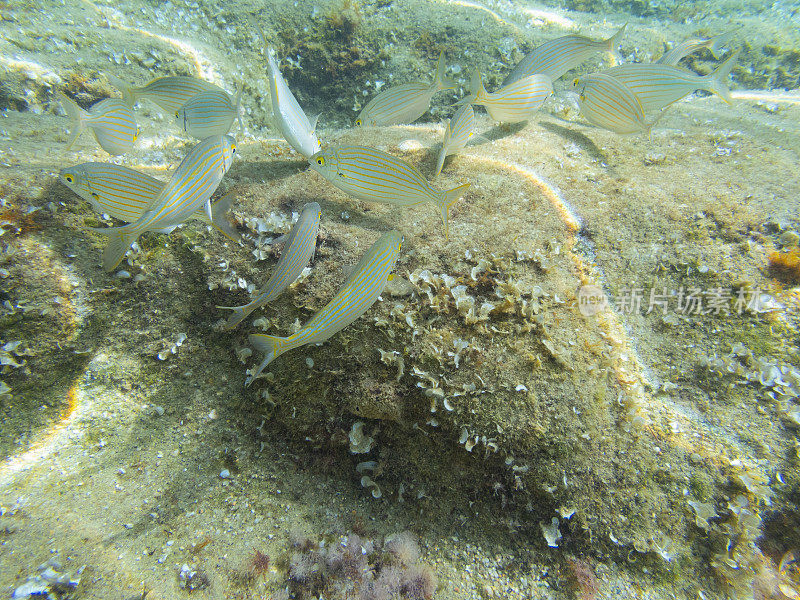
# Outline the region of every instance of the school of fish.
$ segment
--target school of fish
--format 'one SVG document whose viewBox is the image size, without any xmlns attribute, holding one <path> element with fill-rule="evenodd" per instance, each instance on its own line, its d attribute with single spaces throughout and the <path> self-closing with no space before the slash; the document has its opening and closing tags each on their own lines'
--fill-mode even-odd
<svg viewBox="0 0 800 600">
<path fill-rule="evenodd" d="M 236 156 L 236 140 L 228 134 L 235 120 L 243 132 L 240 110 L 240 91 L 235 97 L 213 83 L 186 76 L 159 77 L 140 87 L 132 86 L 108 73 L 109 82 L 121 92 L 122 99 L 105 98 L 85 110 L 63 93 L 59 96 L 72 125 L 68 150 L 86 128 L 91 129 L 101 149 L 114 156 L 131 151 L 140 133 L 133 110 L 138 101 L 149 100 L 174 116 L 176 126 L 199 140 L 166 182 L 114 163 L 90 162 L 63 169 L 58 178 L 100 213 L 128 223 L 124 226 L 92 229 L 110 238 L 101 258 L 107 272 L 115 269 L 142 232 L 169 233 L 189 219 L 198 219 L 237 241 L 240 236 L 225 217 L 235 196 L 230 193 L 212 203 L 212 197 Z M 475 70 L 469 89 L 447 125 L 433 176 L 438 177 L 448 156 L 458 154 L 475 136 L 474 106 L 483 106 L 493 121 L 509 123 L 528 121 L 554 91 L 553 82 L 598 53 L 608 53 L 617 64 L 601 72 L 582 75 L 574 80 L 582 116 L 592 125 L 623 135 L 649 132 L 667 107 L 697 90 L 704 90 L 732 103 L 726 81 L 739 52 L 734 52 L 709 75 L 699 75 L 677 64 L 683 57 L 705 48 L 716 57 L 731 37 L 731 31 L 706 39 L 691 38 L 677 44 L 654 63 L 623 63 L 618 50 L 626 25 L 604 41 L 577 35 L 563 36 L 541 44 L 520 61 L 494 92 L 486 92 L 481 73 Z M 414 165 L 373 147 L 341 145 L 325 148 L 316 135 L 318 115 L 309 120 L 283 78 L 273 51 L 267 51 L 273 122 L 291 147 L 306 158 L 311 169 L 351 197 L 365 201 L 407 206 L 429 202 L 439 208 L 446 240 L 449 235 L 449 209 L 468 191 L 469 182 L 444 191 L 434 188 Z M 403 235 L 391 230 L 378 238 L 348 275 L 337 294 L 300 329 L 288 337 L 258 334 L 248 336 L 253 347 L 265 354 L 261 362 L 246 374 L 245 386 L 249 386 L 270 362 L 289 350 L 308 344 L 323 342 L 364 314 L 377 300 L 391 277 L 402 248 Z M 284 243 L 281 256 L 270 277 L 254 299 L 246 305 L 217 308 L 232 310 L 224 326 L 234 328 L 256 309 L 272 301 L 297 280 L 314 258 L 322 211 L 318 202 L 306 203 L 289 234 L 274 243 Z M 354 123 L 360 127 L 380 127 L 414 122 L 428 111 L 433 96 L 456 85 L 446 77 L 444 55 L 440 53 L 433 82 L 412 82 L 393 86 L 377 94 L 363 107 Z"/>
</svg>

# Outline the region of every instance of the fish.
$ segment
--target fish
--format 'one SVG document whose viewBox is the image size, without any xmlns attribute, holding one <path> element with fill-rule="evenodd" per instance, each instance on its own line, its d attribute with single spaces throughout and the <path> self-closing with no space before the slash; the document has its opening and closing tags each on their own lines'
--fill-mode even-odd
<svg viewBox="0 0 800 600">
<path fill-rule="evenodd" d="M 202 92 L 222 89 L 218 85 L 195 77 L 181 76 L 166 76 L 153 79 L 144 86 L 138 87 L 131 86 L 112 74 L 106 73 L 109 83 L 121 92 L 123 101 L 131 106 L 141 99 L 147 99 L 152 101 L 170 114 L 174 114 L 177 110 L 193 97 Z"/>
<path fill-rule="evenodd" d="M 436 74 L 433 82 L 429 84 L 424 82 L 415 82 L 397 85 L 381 92 L 364 106 L 355 122 L 356 126 L 385 126 L 412 123 L 428 110 L 431 100 L 438 91 L 455 88 L 455 83 L 446 78 L 446 66 L 443 60 L 443 53 L 439 53 Z"/>
<path fill-rule="evenodd" d="M 108 98 L 101 100 L 90 107 L 88 111 L 83 109 L 65 94 L 60 93 L 59 97 L 68 117 L 72 120 L 72 135 L 67 147 L 67 151 L 72 147 L 80 135 L 87 127 L 91 129 L 98 143 L 104 151 L 112 155 L 121 155 L 131 150 L 139 135 L 140 131 L 131 107 L 118 98 Z"/>
<path fill-rule="evenodd" d="M 275 123 L 286 141 L 298 152 L 307 158 L 319 151 L 321 146 L 315 131 L 319 115 L 309 120 L 286 83 L 281 73 L 273 52 L 270 48 L 268 55 L 270 90 L 272 101 L 272 108 Z"/>
<path fill-rule="evenodd" d="M 240 128 L 243 132 L 240 114 L 240 102 L 241 92 L 237 94 L 235 101 L 227 92 L 221 89 L 202 91 L 192 97 L 173 114 L 179 126 L 188 134 L 201 140 L 211 136 L 225 135 L 229 132 L 234 120 L 238 118 Z"/>
<path fill-rule="evenodd" d="M 730 73 L 738 55 L 737 50 L 714 71 L 710 75 L 700 76 L 692 71 L 679 66 L 656 63 L 634 63 L 621 65 L 605 70 L 604 74 L 612 76 L 625 84 L 639 98 L 645 113 L 663 109 L 698 89 L 706 91 L 717 95 L 727 103 L 732 104 L 730 91 L 725 81 Z"/>
<path fill-rule="evenodd" d="M 432 188 L 419 170 L 406 162 L 389 154 L 370 147 L 360 146 L 340 146 L 318 152 L 309 159 L 310 166 L 336 187 L 355 198 L 366 201 L 408 206 L 430 201 L 439 207 L 442 221 L 445 229 L 445 238 L 449 236 L 448 227 L 449 209 L 464 193 L 470 184 L 465 184 L 446 191 L 440 191 Z"/>
<path fill-rule="evenodd" d="M 251 345 L 265 355 L 262 362 L 251 371 L 245 382 L 245 386 L 249 386 L 256 377 L 277 357 L 293 349 L 307 344 L 324 342 L 365 313 L 375 302 L 383 291 L 399 256 L 404 237 L 397 231 L 390 231 L 383 234 L 362 257 L 334 298 L 297 332 L 287 337 L 283 337 L 260 334 L 251 334 L 248 339 Z"/>
<path fill-rule="evenodd" d="M 536 74 L 527 76 L 502 87 L 493 93 L 487 93 L 483 85 L 481 73 L 476 70 L 473 76 L 471 84 L 471 95 L 459 102 L 484 106 L 492 119 L 497 122 L 514 123 L 529 120 L 534 112 L 539 109 L 548 96 L 553 93 L 553 86 L 550 77 L 544 74 Z"/>
<path fill-rule="evenodd" d="M 475 125 L 474 113 L 471 104 L 465 104 L 458 109 L 448 123 L 445 133 L 443 144 L 438 157 L 435 177 L 440 175 L 446 156 L 460 152 L 466 145 L 467 142 L 472 135 Z"/>
<path fill-rule="evenodd" d="M 111 271 L 121 262 L 130 247 L 144 231 L 153 231 L 167 233 L 177 225 L 191 217 L 196 211 L 205 206 L 207 216 L 213 220 L 210 198 L 231 165 L 236 151 L 236 144 L 232 136 L 211 136 L 196 145 L 183 160 L 170 179 L 138 220 L 125 226 L 96 229 L 91 230 L 109 236 L 109 241 L 103 253 L 103 266 L 106 271 Z"/>
<path fill-rule="evenodd" d="M 270 278 L 260 291 L 258 296 L 248 304 L 234 307 L 224 306 L 216 307 L 234 311 L 227 320 L 226 327 L 231 328 L 237 325 L 255 309 L 266 304 L 276 298 L 296 280 L 313 258 L 318 234 L 321 215 L 321 207 L 317 202 L 306 203 L 286 240 L 283 252 Z"/>
<path fill-rule="evenodd" d="M 599 127 L 607 129 L 619 134 L 632 134 L 650 130 L 652 123 L 647 123 L 640 101 L 625 84 L 609 75 L 595 73 L 577 78 L 574 83 L 575 87 L 579 90 L 579 101 L 582 115 L 591 123 Z"/>
<path fill-rule="evenodd" d="M 622 61 L 617 49 L 627 25 L 626 23 L 616 33 L 606 40 L 596 40 L 580 35 L 568 35 L 557 38 L 544 43 L 525 56 L 503 80 L 502 86 L 506 86 L 527 76 L 535 74 L 547 74 L 553 83 L 570 70 L 576 67 L 595 54 L 601 52 L 607 52 L 613 56 L 619 65 Z"/>
<path fill-rule="evenodd" d="M 107 214 L 128 223 L 136 222 L 151 204 L 165 186 L 164 182 L 145 174 L 127 167 L 110 163 L 90 162 L 62 169 L 59 174 L 59 179 L 76 194 L 91 203 L 95 211 Z M 197 211 L 191 217 L 211 225 L 231 239 L 238 240 L 239 236 L 225 217 L 234 197 L 232 192 L 214 203 L 211 210 L 212 216 L 210 221 L 204 210 Z"/>
<path fill-rule="evenodd" d="M 708 49 L 715 58 L 718 58 L 717 54 L 722 47 L 724 47 L 735 31 L 733 30 L 705 39 L 699 38 L 689 38 L 677 44 L 672 48 L 663 54 L 656 63 L 671 65 L 677 65 L 682 58 L 704 48 Z"/>
</svg>

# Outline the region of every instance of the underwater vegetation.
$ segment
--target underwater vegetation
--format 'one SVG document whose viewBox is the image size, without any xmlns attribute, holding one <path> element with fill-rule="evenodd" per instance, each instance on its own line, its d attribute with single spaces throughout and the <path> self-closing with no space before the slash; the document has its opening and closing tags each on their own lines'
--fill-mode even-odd
<svg viewBox="0 0 800 600">
<path fill-rule="evenodd" d="M 317 542 L 301 536 L 291 540 L 293 551 L 288 562 L 289 587 L 295 599 L 306 600 L 323 597 L 333 600 L 387 600 L 400 598 L 410 600 L 432 600 L 437 587 L 437 577 L 431 568 L 420 561 L 420 550 L 414 535 L 407 531 L 376 539 L 362 537 L 355 533 L 350 533 L 327 544 L 324 540 Z"/>
<path fill-rule="evenodd" d="M 674 44 L 675 64 L 640 62 L 632 69 L 578 75 L 576 93 L 559 77 L 607 54 L 651 60 L 649 54 L 621 52 L 651 33 L 637 22 L 584 36 L 541 28 L 544 39 L 522 61 L 546 69 L 500 85 L 515 63 L 490 44 L 477 57 L 468 41 L 421 34 L 413 49 L 392 51 L 368 32 L 370 18 L 391 3 L 311 5 L 307 31 L 277 18 L 259 65 L 270 84 L 258 95 L 251 80 L 224 90 L 206 62 L 197 71 L 152 60 L 114 63 L 113 71 L 145 85 L 118 85 L 144 133 L 125 120 L 130 154 L 110 162 L 94 145 L 69 162 L 57 155 L 69 139 L 59 133 L 52 162 L 35 163 L 46 188 L 6 214 L 3 236 L 4 321 L 2 402 L 4 418 L 34 411 L 46 387 L 74 371 L 63 397 L 70 419 L 54 475 L 64 512 L 101 486 L 121 499 L 108 511 L 127 510 L 103 540 L 124 567 L 166 573 L 174 594 L 221 595 L 224 569 L 242 597 L 387 599 L 440 597 L 602 598 L 625 578 L 696 596 L 796 599 L 798 369 L 788 287 L 796 283 L 797 245 L 760 225 L 747 193 L 784 202 L 778 185 L 749 185 L 734 175 L 762 160 L 765 174 L 779 163 L 738 119 L 744 102 L 725 107 L 716 98 L 673 104 L 700 88 L 730 99 L 726 77 L 743 54 L 708 55 L 715 30 Z M 293 509 L 316 501 L 309 518 L 355 510 L 384 521 L 382 533 L 413 526 L 437 555 L 435 576 L 411 535 L 290 536 L 290 556 L 283 557 Z M 463 549 L 471 526 L 514 549 L 514 559 L 492 559 L 493 570 L 467 553 L 460 564 L 474 569 L 458 592 L 438 560 L 453 548 Z M 105 112 L 93 79 L 61 85 L 91 114 L 99 145 L 113 152 L 121 119 Z M 694 312 L 631 311 L 636 279 L 665 289 L 661 302 L 694 302 Z M 242 115 L 250 128 L 274 118 L 287 144 L 238 128 L 235 144 L 223 137 Z M 133 224 L 107 230 L 115 241 L 103 273 L 98 267 L 98 230 L 117 219 Z M 595 285 L 608 310 L 589 316 L 581 314 L 579 289 Z M 207 138 L 186 143 L 183 133 L 200 138 L 210 130 L 224 141 L 212 169 L 206 161 Z M 718 314 L 724 294 L 758 297 L 748 310 Z M 342 502 L 325 477 L 295 482 L 317 466 L 357 498 Z M 439 93 L 482 63 L 468 92 Z M 363 127 L 334 132 L 317 126 L 323 124 L 361 117 Z M 272 453 L 284 437 L 293 439 L 282 474 Z M 92 478 L 68 470 L 83 459 L 96 462 Z M 183 539 L 218 541 L 200 556 Z M 377 77 L 401 61 L 408 77 Z M 239 16 L 225 12 L 218 30 L 232 29 Z M 492 585 L 509 573 L 518 590 Z M 443 111 L 456 111 L 441 141 Z M 158 64 L 144 80 L 133 65 Z M 487 11 L 476 8 L 489 31 L 496 24 Z M 160 567 L 158 547 L 174 554 Z M 224 61 L 222 80 L 239 71 Z M 550 64 L 542 47 L 560 49 Z M 765 106 L 755 117 L 781 117 Z M 63 277 L 44 280 L 63 262 Z M 42 196 L 50 205 L 26 212 Z M 437 123 L 405 127 L 419 118 Z"/>
</svg>

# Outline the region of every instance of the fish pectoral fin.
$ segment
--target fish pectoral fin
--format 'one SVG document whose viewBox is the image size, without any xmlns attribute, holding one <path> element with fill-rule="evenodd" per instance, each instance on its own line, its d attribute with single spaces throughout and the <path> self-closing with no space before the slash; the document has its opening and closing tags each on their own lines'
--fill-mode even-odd
<svg viewBox="0 0 800 600">
<path fill-rule="evenodd" d="M 310 119 L 310 129 L 312 133 L 315 133 L 318 121 L 322 113 L 319 113 Z"/>
</svg>

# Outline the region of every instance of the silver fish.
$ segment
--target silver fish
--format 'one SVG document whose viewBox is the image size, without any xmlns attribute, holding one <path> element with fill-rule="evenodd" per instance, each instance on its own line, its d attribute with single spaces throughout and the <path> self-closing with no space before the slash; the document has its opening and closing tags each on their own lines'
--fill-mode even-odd
<svg viewBox="0 0 800 600">
<path fill-rule="evenodd" d="M 311 156 L 319 150 L 321 146 L 315 131 L 319 115 L 309 120 L 286 83 L 279 69 L 278 64 L 274 57 L 272 50 L 268 50 L 268 55 L 270 90 L 272 101 L 272 107 L 275 123 L 286 141 L 298 152 L 307 158 Z"/>
<path fill-rule="evenodd" d="M 644 112 L 638 99 L 622 82 L 608 75 L 595 73 L 577 78 L 574 83 L 579 92 L 579 100 L 582 114 L 591 124 L 622 134 L 638 133 L 642 131 L 649 131 L 651 124 L 645 122 Z"/>
<path fill-rule="evenodd" d="M 132 169 L 111 163 L 89 162 L 60 170 L 59 178 L 64 184 L 81 197 L 90 202 L 95 210 L 129 223 L 137 221 L 160 193 L 164 186 L 164 182 Z M 237 240 L 239 236 L 225 217 L 234 196 L 231 192 L 212 205 L 212 217 L 210 221 L 204 210 L 196 211 L 192 217 L 211 225 L 233 240 Z"/>
<path fill-rule="evenodd" d="M 236 148 L 235 140 L 229 136 L 213 136 L 197 144 L 184 159 L 150 206 L 137 221 L 125 226 L 92 230 L 111 237 L 103 253 L 103 265 L 106 271 L 111 271 L 120 263 L 130 246 L 146 231 L 166 232 L 188 219 L 204 205 L 207 213 L 211 219 L 210 197 L 214 192 L 232 163 Z"/>
<path fill-rule="evenodd" d="M 461 101 L 484 106 L 492 119 L 497 122 L 514 123 L 529 120 L 553 91 L 552 81 L 548 75 L 538 74 L 527 76 L 502 87 L 493 93 L 488 93 L 483 86 L 481 73 L 476 70 L 471 83 L 471 96 Z"/>
<path fill-rule="evenodd" d="M 527 76 L 535 74 L 547 74 L 553 82 L 570 70 L 576 67 L 595 54 L 601 52 L 609 52 L 619 63 L 623 62 L 617 50 L 627 24 L 621 27 L 614 35 L 605 40 L 596 40 L 580 35 L 567 35 L 546 42 L 539 46 L 523 58 L 503 81 L 502 86 L 506 86 Z"/>
<path fill-rule="evenodd" d="M 315 250 L 321 214 L 320 204 L 312 201 L 304 206 L 298 219 L 285 242 L 285 246 L 280 259 L 267 283 L 263 286 L 256 298 L 246 305 L 233 307 L 219 306 L 217 307 L 234 311 L 225 325 L 229 328 L 236 326 L 254 310 L 276 298 L 295 281 L 313 258 Z"/>
<path fill-rule="evenodd" d="M 114 98 L 107 98 L 96 103 L 86 111 L 79 106 L 71 99 L 60 92 L 61 102 L 68 116 L 72 121 L 72 135 L 67 147 L 68 151 L 80 135 L 87 127 L 91 129 L 98 143 L 102 149 L 112 155 L 121 155 L 131 150 L 139 135 L 140 131 L 131 108 L 124 101 Z"/>
<path fill-rule="evenodd" d="M 735 63 L 739 51 L 735 52 L 712 73 L 703 77 L 689 70 L 679 66 L 656 63 L 649 64 L 641 63 L 632 63 L 617 66 L 602 72 L 623 82 L 639 99 L 645 112 L 661 110 L 698 89 L 716 94 L 729 104 L 733 103 L 726 80 Z"/>
<path fill-rule="evenodd" d="M 339 146 L 326 151 L 320 151 L 309 159 L 310 166 L 335 186 L 346 193 L 358 199 L 374 202 L 393 204 L 403 206 L 410 206 L 424 202 L 432 202 L 439 207 L 446 238 L 448 235 L 448 216 L 450 207 L 462 196 L 470 184 L 465 184 L 446 191 L 437 190 L 431 187 L 419 170 L 406 162 L 389 154 L 373 148 L 361 146 Z"/>
<path fill-rule="evenodd" d="M 435 177 L 440 175 L 446 156 L 460 152 L 466 145 L 469 139 L 473 134 L 475 123 L 474 113 L 471 104 L 466 104 L 459 108 L 448 123 L 445 133 L 443 143 L 438 157 Z"/>
<path fill-rule="evenodd" d="M 243 131 L 240 114 L 240 93 L 238 93 L 234 104 L 233 98 L 225 91 L 221 89 L 200 92 L 189 100 L 176 111 L 174 116 L 179 126 L 188 134 L 199 139 L 227 134 L 230 130 L 234 120 L 238 117 L 240 127 Z"/>
<path fill-rule="evenodd" d="M 418 82 L 407 83 L 394 86 L 380 93 L 363 108 L 355 122 L 356 126 L 385 126 L 412 123 L 428 110 L 432 98 L 438 91 L 455 88 L 455 84 L 445 77 L 446 66 L 443 60 L 443 53 L 441 53 L 437 63 L 436 75 L 432 83 Z"/>
<path fill-rule="evenodd" d="M 263 360 L 246 379 L 245 385 L 249 386 L 270 362 L 282 354 L 293 349 L 307 344 L 325 341 L 364 314 L 376 301 L 384 289 L 399 255 L 403 239 L 398 231 L 390 231 L 382 235 L 363 256 L 335 297 L 298 331 L 287 337 L 253 334 L 249 336 L 250 343 L 258 350 L 266 354 Z"/>
</svg>

